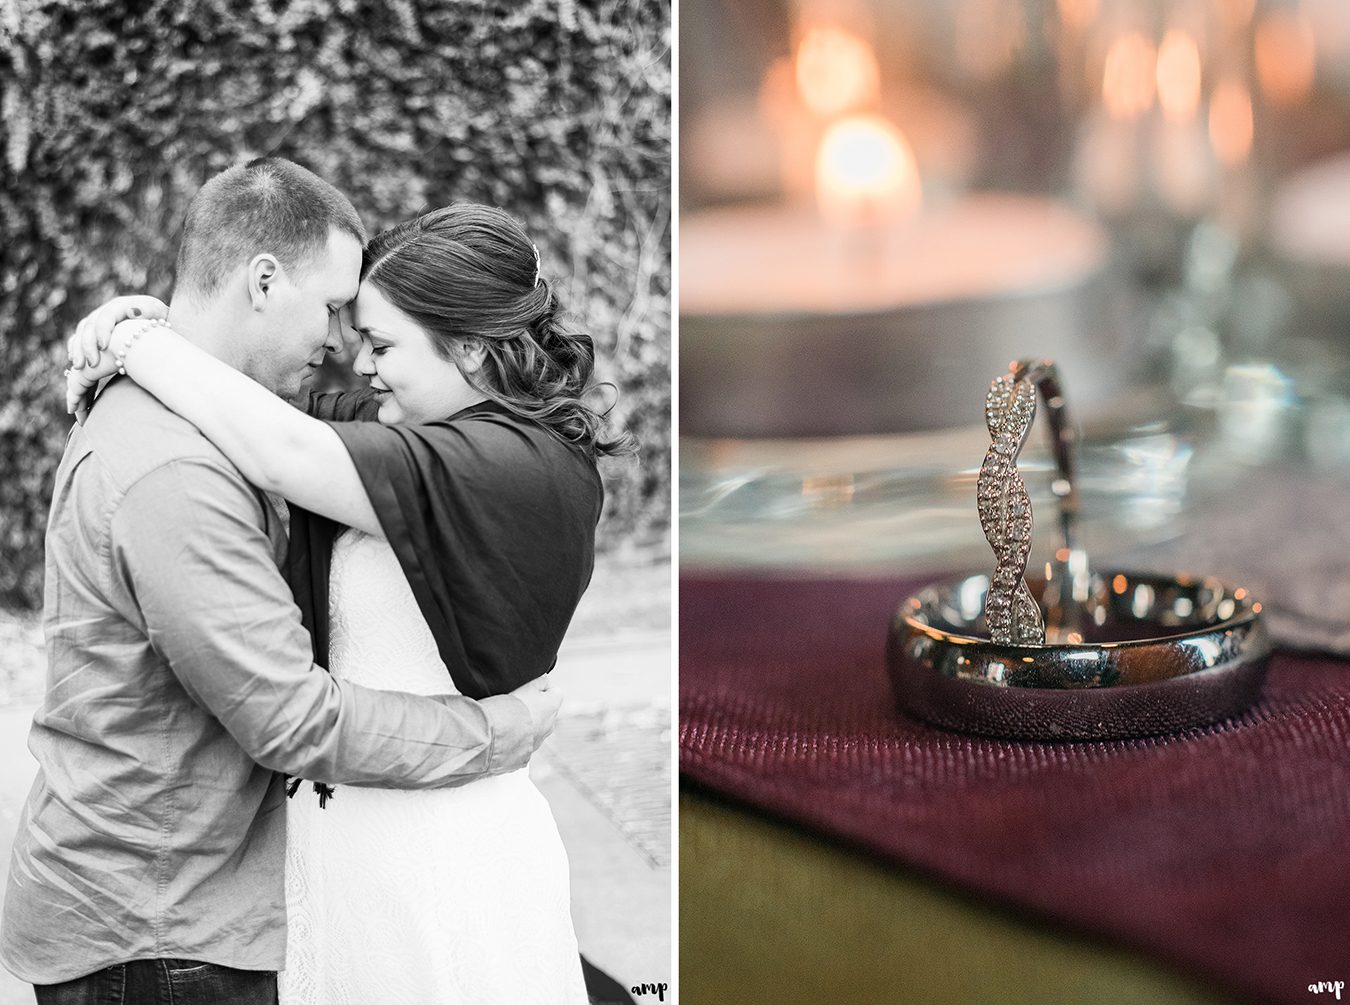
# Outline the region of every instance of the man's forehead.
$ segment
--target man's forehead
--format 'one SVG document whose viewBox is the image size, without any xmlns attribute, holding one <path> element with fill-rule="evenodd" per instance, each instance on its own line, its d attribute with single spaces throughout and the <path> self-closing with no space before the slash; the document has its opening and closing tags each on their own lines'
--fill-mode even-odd
<svg viewBox="0 0 1350 1005">
<path fill-rule="evenodd" d="M 355 273 L 349 277 L 345 277 L 344 281 L 336 283 L 332 299 L 339 304 L 350 304 L 355 300 L 359 289 L 359 266 Z"/>
<path fill-rule="evenodd" d="M 324 285 L 327 298 L 342 303 L 347 303 L 355 298 L 358 292 L 363 250 L 361 243 L 351 234 L 335 228 L 330 235 L 324 267 L 317 271 L 315 278 Z"/>
</svg>

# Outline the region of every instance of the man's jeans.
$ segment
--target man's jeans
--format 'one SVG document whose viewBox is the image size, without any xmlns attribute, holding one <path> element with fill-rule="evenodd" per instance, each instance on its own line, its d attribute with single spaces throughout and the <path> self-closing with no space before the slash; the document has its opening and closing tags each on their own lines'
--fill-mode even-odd
<svg viewBox="0 0 1350 1005">
<path fill-rule="evenodd" d="M 59 984 L 34 986 L 38 1005 L 277 1005 L 278 999 L 276 972 L 239 970 L 219 965 L 179 959 L 146 959 L 112 966 L 81 978 Z"/>
</svg>

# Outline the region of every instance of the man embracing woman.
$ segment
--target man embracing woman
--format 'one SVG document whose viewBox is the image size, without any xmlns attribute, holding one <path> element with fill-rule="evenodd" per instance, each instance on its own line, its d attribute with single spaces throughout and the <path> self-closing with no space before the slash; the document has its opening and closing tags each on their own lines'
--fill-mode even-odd
<svg viewBox="0 0 1350 1005">
<path fill-rule="evenodd" d="M 532 241 L 506 212 L 474 204 L 448 205 L 367 241 L 352 204 L 328 183 L 288 161 L 264 158 L 211 178 L 189 206 L 172 303 L 122 296 L 89 315 L 71 339 L 67 403 L 81 414 L 57 474 L 46 552 L 47 690 L 29 741 L 41 768 L 19 824 L 5 903 L 0 959 L 36 989 L 38 1002 L 586 1003 L 570 910 L 567 859 L 547 803 L 528 778 L 527 759 L 552 729 L 559 698 L 546 677 L 590 574 L 602 494 L 596 459 L 632 449 L 588 402 L 595 357 L 591 338 L 570 324 Z M 362 391 L 315 395 L 308 386 L 325 355 L 358 338 Z"/>
</svg>

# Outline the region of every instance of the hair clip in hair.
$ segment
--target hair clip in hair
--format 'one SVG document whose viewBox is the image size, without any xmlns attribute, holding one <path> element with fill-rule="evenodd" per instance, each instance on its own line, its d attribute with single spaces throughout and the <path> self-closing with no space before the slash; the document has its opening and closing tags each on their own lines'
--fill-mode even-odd
<svg viewBox="0 0 1350 1005">
<path fill-rule="evenodd" d="M 536 265 L 536 271 L 533 286 L 538 287 L 540 280 L 541 262 L 539 249 L 532 242 L 532 251 L 533 249 Z"/>
</svg>

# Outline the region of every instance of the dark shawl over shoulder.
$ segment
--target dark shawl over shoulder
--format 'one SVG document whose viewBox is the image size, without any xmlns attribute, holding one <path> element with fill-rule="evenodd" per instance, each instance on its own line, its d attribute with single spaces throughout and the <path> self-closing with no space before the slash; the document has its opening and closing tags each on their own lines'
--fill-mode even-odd
<svg viewBox="0 0 1350 1005">
<path fill-rule="evenodd" d="M 592 571 L 595 530 L 604 496 L 593 461 L 556 439 L 541 426 L 516 417 L 494 402 L 473 406 L 444 421 L 408 426 L 386 426 L 370 421 L 343 421 L 372 416 L 372 404 L 365 394 L 315 397 L 309 411 L 330 423 L 345 444 L 458 690 L 473 698 L 505 693 L 549 670 Z M 328 665 L 328 575 L 332 543 L 340 526 L 292 506 L 291 548 L 287 574 L 315 643 L 316 662 Z"/>
</svg>

